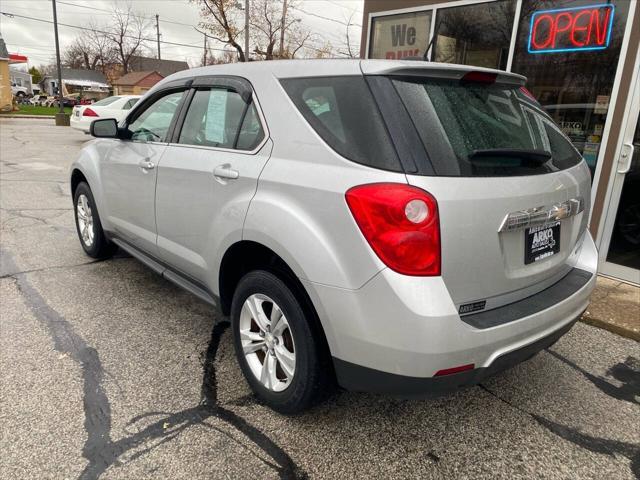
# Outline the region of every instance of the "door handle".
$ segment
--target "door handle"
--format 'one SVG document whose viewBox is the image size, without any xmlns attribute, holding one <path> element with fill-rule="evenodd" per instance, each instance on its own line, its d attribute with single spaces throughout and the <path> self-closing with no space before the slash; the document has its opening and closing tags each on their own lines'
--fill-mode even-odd
<svg viewBox="0 0 640 480">
<path fill-rule="evenodd" d="M 155 168 L 155 164 L 152 162 L 148 160 L 143 160 L 138 163 L 139 167 L 145 170 L 150 170 Z"/>
<path fill-rule="evenodd" d="M 219 166 L 214 169 L 213 174 L 216 178 L 227 179 L 239 179 L 239 171 L 232 169 L 230 164 L 224 164 Z"/>
<path fill-rule="evenodd" d="M 618 168 L 617 172 L 621 174 L 625 174 L 629 172 L 634 151 L 634 145 L 631 143 L 624 143 L 621 150 L 621 154 L 618 163 Z"/>
</svg>

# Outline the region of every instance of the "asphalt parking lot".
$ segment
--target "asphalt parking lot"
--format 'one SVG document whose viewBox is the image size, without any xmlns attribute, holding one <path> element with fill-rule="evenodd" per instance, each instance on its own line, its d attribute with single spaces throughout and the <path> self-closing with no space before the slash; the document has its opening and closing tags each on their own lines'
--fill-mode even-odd
<svg viewBox="0 0 640 480">
<path fill-rule="evenodd" d="M 615 479 L 640 478 L 640 343 L 579 323 L 551 349 L 481 385 L 436 399 L 408 401 L 341 391 L 307 414 L 285 418 L 255 402 L 236 365 L 227 322 L 203 303 L 159 277 L 127 255 L 97 262 L 85 256 L 76 237 L 68 180 L 68 167 L 88 137 L 67 127 L 53 127 L 53 120 L 0 119 L 0 213 L 1 223 L 0 306 L 0 478 L 177 478 L 574 478 Z"/>
</svg>

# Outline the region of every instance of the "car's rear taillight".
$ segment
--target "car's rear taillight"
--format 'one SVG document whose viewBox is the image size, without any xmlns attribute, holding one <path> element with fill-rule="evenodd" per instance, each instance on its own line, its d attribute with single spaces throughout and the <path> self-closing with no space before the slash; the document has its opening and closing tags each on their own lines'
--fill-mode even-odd
<svg viewBox="0 0 640 480">
<path fill-rule="evenodd" d="M 404 184 L 388 183 L 381 183 L 352 187 L 346 194 L 346 201 L 363 235 L 376 254 L 388 267 L 401 274 L 416 276 L 438 276 L 441 272 L 441 252 L 438 210 L 436 199 L 424 190 Z"/>
<path fill-rule="evenodd" d="M 92 117 L 97 117 L 99 116 L 95 111 L 90 108 L 86 107 L 83 112 L 83 116 Z"/>
</svg>

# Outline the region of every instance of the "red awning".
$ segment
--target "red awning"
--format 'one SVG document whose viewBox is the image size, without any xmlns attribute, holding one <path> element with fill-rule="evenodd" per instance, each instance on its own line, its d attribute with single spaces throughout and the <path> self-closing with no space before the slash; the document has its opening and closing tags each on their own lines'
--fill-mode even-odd
<svg viewBox="0 0 640 480">
<path fill-rule="evenodd" d="M 23 55 L 9 53 L 9 63 L 27 63 L 29 58 Z"/>
</svg>

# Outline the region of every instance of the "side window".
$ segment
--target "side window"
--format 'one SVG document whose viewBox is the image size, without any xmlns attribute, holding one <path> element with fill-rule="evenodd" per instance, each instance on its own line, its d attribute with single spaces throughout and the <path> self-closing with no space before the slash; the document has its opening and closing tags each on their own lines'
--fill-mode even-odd
<svg viewBox="0 0 640 480">
<path fill-rule="evenodd" d="M 122 108 L 124 110 L 129 110 L 134 106 L 137 101 L 137 99 L 130 99 L 130 100 L 126 102 Z"/>
<path fill-rule="evenodd" d="M 158 99 L 144 110 L 128 127 L 130 134 L 130 138 L 135 141 L 164 141 L 168 132 L 170 125 L 185 92 L 181 91 L 168 94 Z"/>
<path fill-rule="evenodd" d="M 235 148 L 236 140 L 246 105 L 237 92 L 219 88 L 196 90 L 190 105 L 181 130 L 178 142 L 183 144 L 227 148 Z"/>
<path fill-rule="evenodd" d="M 244 119 L 238 136 L 237 149 L 242 150 L 254 150 L 261 142 L 265 135 L 254 103 L 252 103 L 249 107 Z"/>
<path fill-rule="evenodd" d="M 319 86 L 307 88 L 303 93 L 303 100 L 313 115 L 336 137 L 342 142 L 346 141 L 344 130 L 338 105 L 335 94 L 334 88 L 330 86 Z"/>
</svg>

